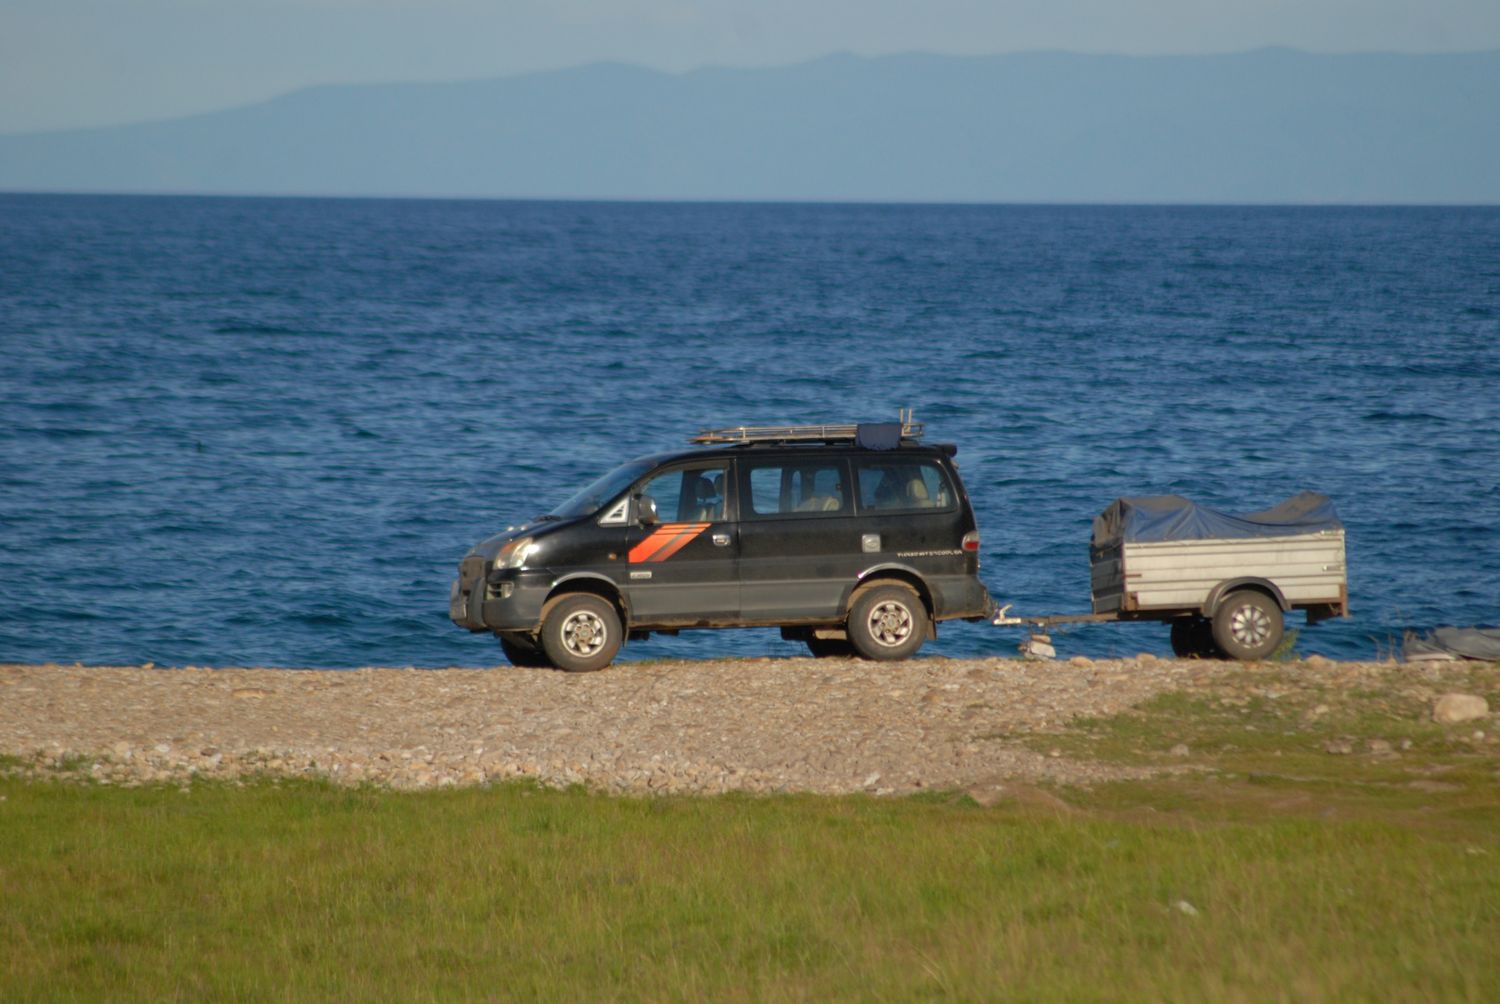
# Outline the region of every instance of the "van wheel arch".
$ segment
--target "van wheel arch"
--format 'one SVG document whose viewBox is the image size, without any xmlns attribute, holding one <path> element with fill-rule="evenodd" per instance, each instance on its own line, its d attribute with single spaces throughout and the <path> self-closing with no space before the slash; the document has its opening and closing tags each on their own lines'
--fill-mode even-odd
<svg viewBox="0 0 1500 1004">
<path fill-rule="evenodd" d="M 628 606 L 623 596 L 612 582 L 594 577 L 580 577 L 561 581 L 553 587 L 543 603 L 539 620 L 544 620 L 551 609 L 561 600 L 567 596 L 582 593 L 598 596 L 608 602 L 613 606 L 623 628 L 628 631 L 630 622 Z"/>
<path fill-rule="evenodd" d="M 937 636 L 937 622 L 932 594 L 923 580 L 917 575 L 896 570 L 881 570 L 870 575 L 856 584 L 845 599 L 843 610 L 846 620 L 861 595 L 875 588 L 892 585 L 905 587 L 915 592 L 922 604 L 927 616 L 926 640 L 934 640 Z"/>
</svg>

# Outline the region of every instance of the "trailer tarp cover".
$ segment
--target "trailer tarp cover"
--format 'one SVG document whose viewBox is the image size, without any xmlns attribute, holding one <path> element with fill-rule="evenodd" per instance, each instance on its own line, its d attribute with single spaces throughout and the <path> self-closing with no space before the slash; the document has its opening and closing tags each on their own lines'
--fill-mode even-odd
<svg viewBox="0 0 1500 1004">
<path fill-rule="evenodd" d="M 1291 536 L 1344 529 L 1331 500 L 1322 494 L 1303 492 L 1270 509 L 1242 515 L 1233 515 L 1211 509 L 1176 495 L 1119 498 L 1093 521 L 1093 546 L 1100 547 L 1120 542 L 1152 542 L 1221 539 L 1240 539 Z"/>
</svg>

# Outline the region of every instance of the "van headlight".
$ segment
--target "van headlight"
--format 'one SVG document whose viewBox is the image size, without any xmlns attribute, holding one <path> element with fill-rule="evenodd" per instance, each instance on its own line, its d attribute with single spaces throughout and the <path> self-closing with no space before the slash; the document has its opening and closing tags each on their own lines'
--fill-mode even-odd
<svg viewBox="0 0 1500 1004">
<path fill-rule="evenodd" d="M 494 567 L 498 569 L 516 569 L 524 567 L 526 561 L 539 549 L 539 545 L 531 537 L 524 537 L 505 543 L 494 558 Z"/>
</svg>

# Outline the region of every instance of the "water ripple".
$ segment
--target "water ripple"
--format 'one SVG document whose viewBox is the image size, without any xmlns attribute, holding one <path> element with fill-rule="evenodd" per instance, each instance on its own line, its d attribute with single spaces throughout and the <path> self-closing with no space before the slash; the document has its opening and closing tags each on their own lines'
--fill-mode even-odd
<svg viewBox="0 0 1500 1004">
<path fill-rule="evenodd" d="M 1310 488 L 1332 494 L 1348 521 L 1354 618 L 1302 632 L 1302 650 L 1368 656 L 1405 628 L 1500 619 L 1500 210 L 1467 208 L 1373 209 L 688 205 L 0 196 L 0 550 L 0 659 L 315 666 L 494 664 L 497 646 L 446 623 L 446 586 L 470 542 L 545 507 L 619 458 L 671 447 L 702 425 L 888 417 L 912 405 L 938 438 L 955 441 L 984 535 L 983 573 L 997 597 L 1030 612 L 1084 609 L 1088 601 L 1087 542 L 1091 518 L 1118 494 L 1176 493 L 1244 512 Z M 627 656 L 797 653 L 772 631 L 706 633 L 630 646 Z M 1158 626 L 1100 626 L 1069 632 L 1063 650 L 1100 656 L 1167 649 Z M 945 624 L 934 653 L 1009 653 L 1016 637 L 981 625 Z"/>
</svg>

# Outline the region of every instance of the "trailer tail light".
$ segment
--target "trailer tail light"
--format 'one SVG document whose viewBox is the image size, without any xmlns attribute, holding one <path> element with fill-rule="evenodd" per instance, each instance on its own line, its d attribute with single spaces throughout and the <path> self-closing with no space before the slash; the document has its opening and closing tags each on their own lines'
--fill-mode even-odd
<svg viewBox="0 0 1500 1004">
<path fill-rule="evenodd" d="M 980 535 L 977 530 L 966 533 L 962 539 L 962 550 L 970 552 L 978 552 L 980 547 Z"/>
</svg>

